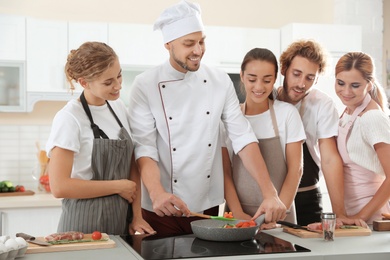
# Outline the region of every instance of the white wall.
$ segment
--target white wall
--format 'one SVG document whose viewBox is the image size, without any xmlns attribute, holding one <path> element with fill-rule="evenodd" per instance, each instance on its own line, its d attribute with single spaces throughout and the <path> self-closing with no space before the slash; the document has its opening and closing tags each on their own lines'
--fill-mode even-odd
<svg viewBox="0 0 390 260">
<path fill-rule="evenodd" d="M 335 7 L 334 10 L 334 24 L 360 25 L 362 29 L 362 51 L 370 54 L 373 58 L 377 69 L 376 74 L 377 79 L 385 86 L 382 82 L 383 78 L 382 76 L 384 63 L 383 58 L 383 33 L 384 29 L 383 14 L 383 2 L 387 0 L 334 0 Z"/>
<path fill-rule="evenodd" d="M 199 3 L 202 9 L 202 16 L 205 24 L 211 26 L 229 26 L 248 27 L 271 28 L 278 28 L 290 22 L 309 23 L 333 23 L 333 0 L 323 0 L 319 1 L 303 0 L 285 1 L 287 0 L 247 0 L 243 1 L 231 0 L 193 0 L 191 1 Z M 36 16 L 42 18 L 68 20 L 139 23 L 148 24 L 152 24 L 164 8 L 180 1 L 178 0 L 65 0 L 0 0 L 0 13 L 7 13 Z"/>
</svg>

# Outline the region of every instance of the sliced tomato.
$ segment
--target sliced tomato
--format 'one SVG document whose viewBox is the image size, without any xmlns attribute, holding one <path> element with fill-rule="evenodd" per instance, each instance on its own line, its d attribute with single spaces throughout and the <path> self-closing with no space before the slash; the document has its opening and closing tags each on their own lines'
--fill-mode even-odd
<svg viewBox="0 0 390 260">
<path fill-rule="evenodd" d="M 242 226 L 243 228 L 248 227 L 250 226 L 249 222 L 244 222 Z"/>
<path fill-rule="evenodd" d="M 249 222 L 249 226 L 252 227 L 257 225 L 257 224 L 254 220 L 250 220 Z"/>
<path fill-rule="evenodd" d="M 237 227 L 239 228 L 243 226 L 244 222 L 239 222 L 236 224 L 236 228 Z"/>
<path fill-rule="evenodd" d="M 224 212 L 223 217 L 228 218 L 233 218 L 233 213 L 231 212 Z"/>
</svg>

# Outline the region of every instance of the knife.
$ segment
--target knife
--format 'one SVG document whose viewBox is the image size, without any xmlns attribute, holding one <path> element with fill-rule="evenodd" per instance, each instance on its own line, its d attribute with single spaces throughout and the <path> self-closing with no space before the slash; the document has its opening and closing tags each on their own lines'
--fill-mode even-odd
<svg viewBox="0 0 390 260">
<path fill-rule="evenodd" d="M 300 229 L 312 232 L 319 233 L 320 233 L 319 231 L 311 230 L 306 227 L 300 225 L 285 221 L 277 221 L 277 224 L 279 224 L 295 229 Z M 322 234 L 322 231 L 321 232 Z"/>
<path fill-rule="evenodd" d="M 49 246 L 53 245 L 45 241 L 38 240 L 33 236 L 23 233 L 18 233 L 17 232 L 16 237 L 21 237 L 23 238 L 28 242 L 39 245 L 44 246 Z"/>
</svg>

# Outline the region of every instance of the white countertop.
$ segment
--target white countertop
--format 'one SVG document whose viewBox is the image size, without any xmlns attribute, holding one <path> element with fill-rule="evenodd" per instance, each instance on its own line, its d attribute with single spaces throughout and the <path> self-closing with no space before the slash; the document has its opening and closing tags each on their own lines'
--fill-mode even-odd
<svg viewBox="0 0 390 260">
<path fill-rule="evenodd" d="M 266 231 L 266 232 L 280 238 L 305 247 L 311 250 L 311 252 L 301 253 L 285 253 L 245 255 L 239 256 L 212 257 L 204 258 L 185 258 L 188 259 L 201 260 L 232 259 L 236 260 L 253 259 L 294 260 L 306 259 L 311 260 L 390 260 L 390 232 L 379 232 L 373 231 L 372 236 L 348 237 L 336 237 L 334 242 L 327 242 L 320 238 L 300 238 L 290 234 L 285 233 L 280 229 Z M 72 259 L 93 259 L 97 260 L 118 259 L 139 260 L 143 259 L 137 253 L 118 236 L 111 236 L 116 243 L 116 247 L 111 249 L 101 249 L 48 253 L 28 254 L 23 257 L 27 260 L 44 260 L 55 259 L 59 260 Z"/>
<path fill-rule="evenodd" d="M 192 258 L 187 258 L 188 260 L 193 259 L 211 260 L 220 259 L 271 259 L 276 260 L 289 259 L 328 260 L 390 260 L 390 232 L 386 231 L 379 232 L 374 230 L 370 236 L 342 237 L 335 237 L 335 240 L 331 242 L 325 241 L 321 238 L 302 238 L 283 232 L 282 228 L 265 231 L 267 233 L 290 242 L 307 248 L 312 252 L 292 253 L 256 254 L 252 255 L 242 255 L 218 257 Z M 120 240 L 126 248 L 127 247 L 134 258 L 129 257 L 128 259 L 142 259 L 136 252 L 121 239 Z"/>
<path fill-rule="evenodd" d="M 28 208 L 51 207 L 61 207 L 61 199 L 56 198 L 50 193 L 38 191 L 34 191 L 35 193 L 34 195 L 20 196 L 8 196 L 0 197 L 0 209 L 21 208 Z"/>
</svg>

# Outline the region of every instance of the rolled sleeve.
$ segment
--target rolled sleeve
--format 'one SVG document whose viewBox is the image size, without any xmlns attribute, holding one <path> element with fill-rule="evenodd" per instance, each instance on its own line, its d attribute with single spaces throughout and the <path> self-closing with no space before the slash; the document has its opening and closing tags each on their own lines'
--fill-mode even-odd
<svg viewBox="0 0 390 260">
<path fill-rule="evenodd" d="M 158 152 L 156 142 L 156 136 L 157 136 L 154 117 L 148 103 L 147 95 L 144 92 L 142 86 L 138 82 L 140 81 L 136 78 L 131 91 L 129 107 L 130 128 L 134 139 L 135 147 L 135 152 L 134 150 L 136 160 L 142 157 L 149 157 L 158 162 Z"/>
</svg>

